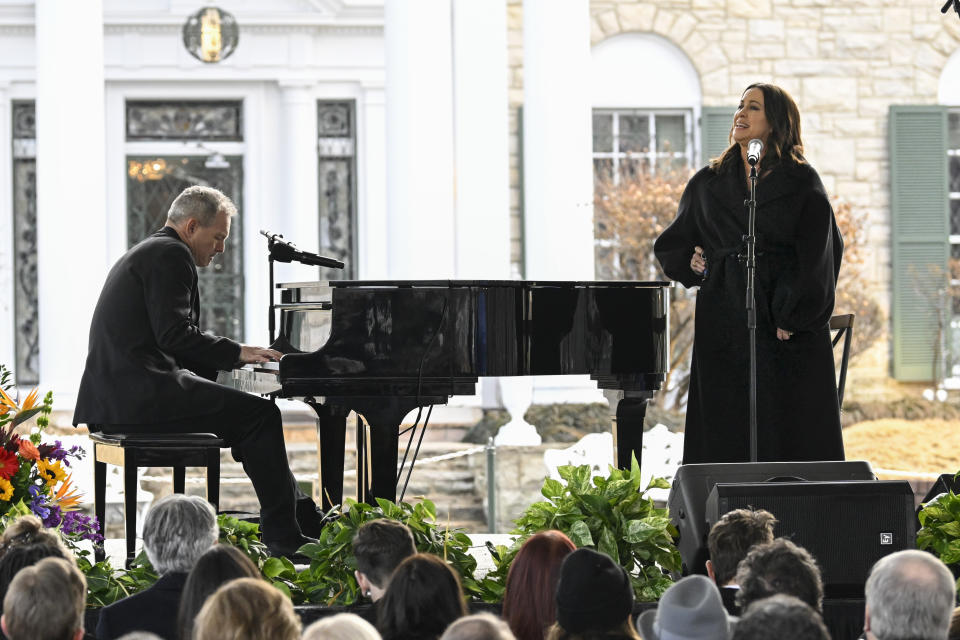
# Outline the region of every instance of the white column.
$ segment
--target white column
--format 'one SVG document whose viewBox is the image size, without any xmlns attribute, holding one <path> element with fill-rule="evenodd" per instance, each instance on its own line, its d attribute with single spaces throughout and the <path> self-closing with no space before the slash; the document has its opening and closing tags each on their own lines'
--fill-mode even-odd
<svg viewBox="0 0 960 640">
<path fill-rule="evenodd" d="M 369 87 L 364 90 L 362 102 L 358 111 L 358 147 L 361 151 L 358 156 L 358 250 L 360 263 L 357 277 L 363 279 L 388 279 L 388 235 L 386 185 L 386 165 L 385 96 L 383 87 Z"/>
<path fill-rule="evenodd" d="M 524 98 L 523 124 L 525 276 L 529 279 L 594 279 L 592 206 L 593 190 L 591 161 L 590 52 L 590 21 L 588 0 L 523 0 Z"/>
<path fill-rule="evenodd" d="M 385 11 L 387 186 L 388 278 L 451 278 L 455 273 L 454 188 L 452 60 L 451 41 L 451 0 L 386 0 Z"/>
<path fill-rule="evenodd" d="M 285 239 L 296 244 L 299 249 L 316 253 L 319 247 L 318 174 L 317 137 L 317 109 L 313 82 L 280 82 L 280 134 L 277 157 L 281 166 L 280 174 L 282 183 L 276 202 L 278 209 L 275 213 L 280 223 L 277 232 L 282 233 Z M 319 276 L 318 268 L 294 263 L 288 264 L 276 263 L 276 277 L 278 282 L 316 280 Z"/>
<path fill-rule="evenodd" d="M 37 168 L 39 325 L 41 390 L 52 390 L 57 408 L 68 408 L 73 404 L 86 357 L 90 317 L 104 279 L 106 267 L 105 120 L 102 0 L 46 0 L 35 3 L 37 62 Z"/>
<path fill-rule="evenodd" d="M 456 181 L 455 223 L 456 247 L 456 277 L 463 279 L 506 279 L 510 277 L 510 253 L 508 83 L 506 5 L 502 2 L 477 2 L 473 0 L 453 0 L 454 121 Z"/>
</svg>

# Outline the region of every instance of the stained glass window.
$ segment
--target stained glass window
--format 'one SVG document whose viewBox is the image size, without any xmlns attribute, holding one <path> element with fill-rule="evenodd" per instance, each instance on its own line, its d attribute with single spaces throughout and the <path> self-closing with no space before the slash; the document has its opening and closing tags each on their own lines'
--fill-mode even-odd
<svg viewBox="0 0 960 640">
<path fill-rule="evenodd" d="M 200 140 L 243 141 L 242 103 L 238 101 L 180 101 L 176 102 L 140 101 L 127 101 L 126 106 L 126 137 L 128 141 L 139 140 Z"/>
<path fill-rule="evenodd" d="M 321 279 L 351 279 L 357 277 L 355 225 L 356 152 L 355 101 L 318 101 L 318 158 L 320 250 L 322 255 L 340 260 L 346 264 L 343 270 L 321 268 Z"/>
<path fill-rule="evenodd" d="M 19 385 L 36 385 L 39 381 L 38 290 L 37 265 L 36 138 L 35 105 L 33 100 L 12 102 L 13 176 L 13 218 L 15 351 L 14 374 Z"/>
</svg>

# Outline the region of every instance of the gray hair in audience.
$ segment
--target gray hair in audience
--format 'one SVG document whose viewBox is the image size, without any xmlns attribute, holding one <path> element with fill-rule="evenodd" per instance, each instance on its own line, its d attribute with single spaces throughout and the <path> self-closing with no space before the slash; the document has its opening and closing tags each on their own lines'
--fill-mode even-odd
<svg viewBox="0 0 960 640">
<path fill-rule="evenodd" d="M 381 640 L 381 636 L 374 626 L 354 613 L 339 613 L 316 621 L 306 628 L 301 640 Z"/>
<path fill-rule="evenodd" d="M 133 631 L 119 637 L 117 640 L 163 640 L 161 637 L 151 632 L 145 631 Z"/>
<path fill-rule="evenodd" d="M 84 611 L 86 603 L 86 582 L 84 576 L 75 565 L 62 558 L 47 557 L 32 566 L 22 569 L 14 578 L 4 599 L 3 622 L 10 640 L 71 640 L 84 629 Z"/>
<path fill-rule="evenodd" d="M 515 637 L 505 622 L 489 613 L 479 613 L 463 617 L 451 624 L 442 635 L 440 640 L 515 640 Z"/>
<path fill-rule="evenodd" d="M 229 218 L 236 214 L 236 207 L 230 198 L 218 190 L 210 187 L 195 185 L 183 190 L 172 203 L 167 215 L 167 220 L 176 224 L 181 224 L 192 218 L 196 219 L 203 228 L 212 225 L 218 213 L 224 211 Z"/>
<path fill-rule="evenodd" d="M 189 572 L 199 557 L 218 540 L 219 529 L 213 507 L 203 498 L 181 494 L 172 494 L 157 501 L 148 511 L 143 524 L 143 540 L 144 548 L 153 567 L 161 574 L 172 572 Z"/>
<path fill-rule="evenodd" d="M 938 559 L 927 552 L 916 550 L 905 550 L 883 557 L 874 564 L 865 587 L 865 598 L 870 620 L 870 632 L 880 640 L 892 640 L 907 639 L 922 640 L 947 637 L 956 596 L 956 587 L 950 570 Z"/>
<path fill-rule="evenodd" d="M 736 624 L 731 640 L 766 640 L 773 637 L 779 640 L 830 640 L 831 637 L 819 613 L 808 604 L 793 596 L 784 594 L 780 594 L 752 602 Z"/>
</svg>

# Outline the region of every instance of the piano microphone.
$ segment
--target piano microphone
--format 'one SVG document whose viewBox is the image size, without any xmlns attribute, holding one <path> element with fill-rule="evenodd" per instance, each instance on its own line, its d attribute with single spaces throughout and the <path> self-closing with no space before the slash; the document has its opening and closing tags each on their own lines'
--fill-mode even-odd
<svg viewBox="0 0 960 640">
<path fill-rule="evenodd" d="M 268 239 L 268 245 L 271 259 L 283 263 L 297 262 L 307 265 L 341 269 L 346 265 L 341 261 L 297 249 L 293 244 L 284 240 L 282 235 L 260 230 L 260 233 Z"/>
</svg>

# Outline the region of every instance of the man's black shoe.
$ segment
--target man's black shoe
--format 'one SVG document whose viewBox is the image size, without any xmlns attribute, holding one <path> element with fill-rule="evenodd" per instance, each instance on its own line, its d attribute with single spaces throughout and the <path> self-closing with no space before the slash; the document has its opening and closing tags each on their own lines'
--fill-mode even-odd
<svg viewBox="0 0 960 640">
<path fill-rule="evenodd" d="M 308 564 L 310 559 L 296 552 L 304 545 L 318 542 L 315 538 L 300 535 L 287 540 L 277 541 L 264 541 L 271 556 L 276 557 L 282 556 L 286 557 L 296 564 Z"/>
<path fill-rule="evenodd" d="M 298 501 L 296 509 L 296 518 L 301 530 L 303 534 L 310 537 L 319 538 L 322 530 L 325 525 L 335 520 L 338 516 L 325 517 L 322 511 L 311 501 Z"/>
</svg>

